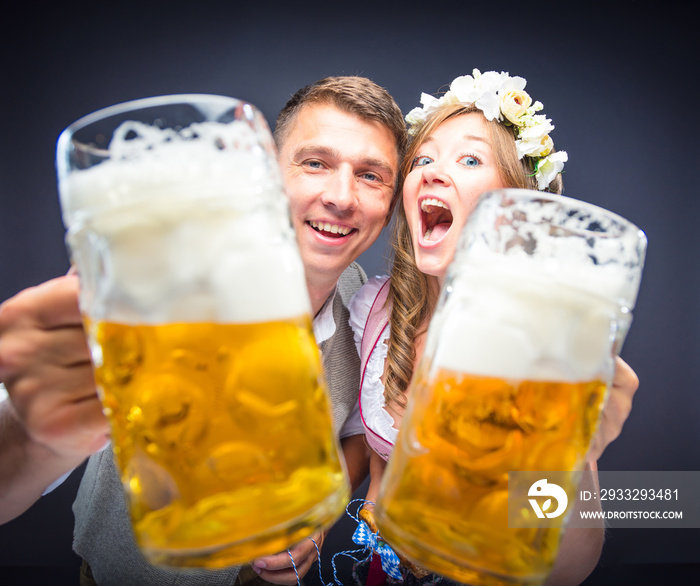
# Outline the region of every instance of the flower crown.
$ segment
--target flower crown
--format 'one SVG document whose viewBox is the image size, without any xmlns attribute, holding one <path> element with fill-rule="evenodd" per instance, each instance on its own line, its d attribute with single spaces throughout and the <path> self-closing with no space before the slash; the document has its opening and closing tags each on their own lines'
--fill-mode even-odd
<svg viewBox="0 0 700 586">
<path fill-rule="evenodd" d="M 555 128 L 543 114 L 536 114 L 544 108 L 540 101 L 533 102 L 530 96 L 524 90 L 527 81 L 521 77 L 511 77 L 508 73 L 491 71 L 482 74 L 478 69 L 474 69 L 472 75 L 460 76 L 453 80 L 448 91 L 442 97 L 437 98 L 425 93 L 420 94 L 422 107 L 413 108 L 406 117 L 409 134 L 415 135 L 430 114 L 446 104 L 473 104 L 482 111 L 487 120 L 494 120 L 515 127 L 516 140 L 515 144 L 519 160 L 526 156 L 535 160 L 535 176 L 539 190 L 545 190 L 553 179 L 562 171 L 568 156 L 565 151 L 553 152 L 553 141 L 548 134 Z"/>
</svg>

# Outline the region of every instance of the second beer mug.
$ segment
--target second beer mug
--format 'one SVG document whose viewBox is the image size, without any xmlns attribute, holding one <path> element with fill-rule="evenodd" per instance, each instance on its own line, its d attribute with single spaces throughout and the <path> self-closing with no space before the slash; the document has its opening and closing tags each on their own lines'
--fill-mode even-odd
<svg viewBox="0 0 700 586">
<path fill-rule="evenodd" d="M 556 558 L 566 516 L 553 519 L 544 527 L 511 527 L 509 518 L 509 471 L 554 471 L 573 506 L 577 484 L 613 376 L 614 360 L 629 326 L 639 286 L 646 247 L 645 234 L 622 218 L 595 206 L 568 198 L 539 192 L 507 189 L 484 194 L 464 229 L 428 332 L 424 356 L 412 383 L 410 399 L 392 457 L 385 472 L 376 513 L 377 525 L 388 542 L 427 569 L 476 586 L 543 583 Z"/>
<path fill-rule="evenodd" d="M 113 447 L 138 543 L 148 561 L 177 566 L 222 567 L 280 551 L 340 516 L 349 495 L 347 479 L 333 432 L 327 390 L 311 326 L 310 303 L 269 129 L 261 114 L 251 104 L 219 96 L 187 95 L 145 99 L 108 108 L 76 121 L 60 136 L 57 152 L 59 188 L 68 246 L 80 277 L 80 302 L 90 343 L 100 397 L 111 425 Z"/>
</svg>

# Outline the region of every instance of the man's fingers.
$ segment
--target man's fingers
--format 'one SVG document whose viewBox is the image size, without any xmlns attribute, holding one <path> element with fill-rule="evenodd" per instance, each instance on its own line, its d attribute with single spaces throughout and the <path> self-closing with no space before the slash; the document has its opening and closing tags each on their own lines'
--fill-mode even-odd
<svg viewBox="0 0 700 586">
<path fill-rule="evenodd" d="M 274 572 L 265 570 L 259 571 L 259 576 L 264 580 L 273 584 L 278 584 L 282 586 L 296 586 L 298 583 L 297 577 L 292 568 L 288 570 Z M 300 581 L 302 577 L 300 573 L 299 577 Z"/>
<path fill-rule="evenodd" d="M 65 275 L 37 287 L 37 294 L 41 295 L 38 313 L 39 320 L 47 329 L 82 324 L 82 318 L 79 307 L 79 281 L 77 275 Z M 44 295 L 47 299 L 44 303 Z"/>
<path fill-rule="evenodd" d="M 305 539 L 286 551 L 272 556 L 268 556 L 256 559 L 252 565 L 263 579 L 275 584 L 295 586 L 299 579 L 303 578 L 318 558 L 316 546 L 310 539 Z M 319 546 L 322 539 L 317 534 L 313 536 Z"/>
<path fill-rule="evenodd" d="M 91 453 L 101 447 L 109 437 L 109 426 L 106 418 L 103 413 L 100 401 L 95 397 L 68 404 L 64 404 L 57 407 L 50 417 L 36 418 L 41 422 L 33 427 L 37 440 L 50 447 L 60 443 L 69 443 L 61 447 L 70 450 Z M 66 435 L 66 430 L 76 430 L 70 435 Z M 65 439 L 70 437 L 70 443 Z"/>
<path fill-rule="evenodd" d="M 10 399 L 9 405 L 17 421 L 31 441 L 28 445 L 36 445 L 63 457 L 69 456 L 74 460 L 81 459 L 103 446 L 109 434 L 109 428 L 97 395 L 90 354 L 82 324 L 78 300 L 78 278 L 74 275 L 67 275 L 25 290 L 0 305 L 0 379 L 5 383 Z"/>
<path fill-rule="evenodd" d="M 302 559 L 298 559 L 294 556 L 294 565 L 292 565 L 291 559 L 287 553 L 288 560 L 288 567 L 283 569 L 276 570 L 264 569 L 258 569 L 259 576 L 266 581 L 276 584 L 291 586 L 295 586 L 307 573 L 316 560 L 316 556 L 309 556 Z"/>
<path fill-rule="evenodd" d="M 51 329 L 59 327 L 78 325 L 82 323 L 78 300 L 79 286 L 77 275 L 65 275 L 27 289 L 23 291 L 3 304 L 3 311 L 9 314 L 8 319 L 14 318 L 18 314 L 24 319 L 34 320 L 32 324 L 44 329 Z"/>
<path fill-rule="evenodd" d="M 68 369 L 47 364 L 43 365 L 31 376 L 19 377 L 13 385 L 11 395 L 13 406 L 33 440 L 57 452 L 76 452 L 89 454 L 103 445 L 109 433 L 109 428 L 96 392 L 92 368 L 89 363 Z M 47 380 L 53 381 L 50 390 L 46 390 Z"/>
<path fill-rule="evenodd" d="M 77 281 L 75 277 L 62 277 L 23 291 L 0 305 L 0 376 L 4 377 L 16 374 L 20 376 L 37 364 L 52 363 L 68 366 L 81 363 L 89 360 L 89 353 L 78 306 Z"/>
<path fill-rule="evenodd" d="M 76 365 L 86 364 L 90 362 L 90 353 L 84 331 L 81 325 L 76 326 L 66 326 L 50 330 L 35 329 L 22 331 L 21 335 L 8 334 L 4 342 L 3 352 L 6 358 L 6 366 L 13 364 L 17 369 L 32 363 L 70 367 Z"/>
<path fill-rule="evenodd" d="M 72 403 L 87 399 L 97 399 L 97 394 L 92 366 L 91 362 L 83 362 L 69 368 L 48 363 L 36 365 L 30 374 L 23 374 L 16 377 L 10 376 L 4 381 L 12 385 L 10 393 L 14 404 L 21 410 L 38 405 L 55 405 L 61 403 Z"/>
<path fill-rule="evenodd" d="M 286 551 L 270 556 L 260 557 L 253 561 L 252 565 L 256 567 L 270 571 L 275 571 L 287 569 L 292 567 L 292 557 L 297 564 L 312 555 L 314 561 L 317 555 L 315 546 L 310 539 L 304 539 Z"/>
</svg>

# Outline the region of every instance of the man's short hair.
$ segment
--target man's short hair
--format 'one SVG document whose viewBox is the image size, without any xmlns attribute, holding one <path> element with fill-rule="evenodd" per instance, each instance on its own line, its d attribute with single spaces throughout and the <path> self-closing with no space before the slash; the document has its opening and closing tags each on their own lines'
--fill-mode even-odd
<svg viewBox="0 0 700 586">
<path fill-rule="evenodd" d="M 404 119 L 400 109 L 392 97 L 386 90 L 367 78 L 356 76 L 339 76 L 324 78 L 297 91 L 290 99 L 280 113 L 277 119 L 274 134 L 275 141 L 279 150 L 288 135 L 295 119 L 302 108 L 306 105 L 319 103 L 333 106 L 344 112 L 356 115 L 363 120 L 377 122 L 389 130 L 395 140 L 399 162 L 401 162 L 407 143 L 407 134 Z"/>
</svg>

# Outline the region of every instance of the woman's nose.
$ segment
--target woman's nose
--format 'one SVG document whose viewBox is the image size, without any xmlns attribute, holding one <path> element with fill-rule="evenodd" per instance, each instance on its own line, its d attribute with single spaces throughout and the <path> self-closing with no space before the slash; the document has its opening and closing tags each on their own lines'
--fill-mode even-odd
<svg viewBox="0 0 700 586">
<path fill-rule="evenodd" d="M 443 164 L 435 162 L 423 167 L 422 179 L 426 184 L 435 183 L 447 185 L 451 183 L 449 175 L 446 171 Z"/>
</svg>

